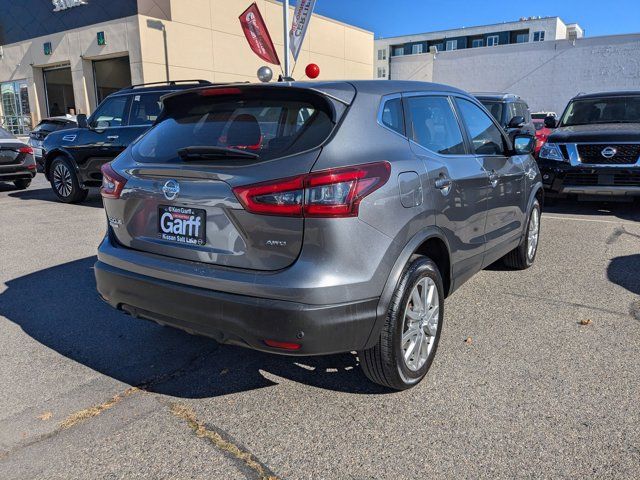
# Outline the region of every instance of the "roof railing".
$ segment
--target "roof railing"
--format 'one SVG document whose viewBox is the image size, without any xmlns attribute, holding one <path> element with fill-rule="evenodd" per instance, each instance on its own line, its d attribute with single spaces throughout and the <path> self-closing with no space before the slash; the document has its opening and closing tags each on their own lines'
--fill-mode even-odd
<svg viewBox="0 0 640 480">
<path fill-rule="evenodd" d="M 189 84 L 206 85 L 210 85 L 213 83 L 207 80 L 197 79 L 192 80 L 176 80 L 166 81 L 152 82 L 140 84 L 135 84 L 128 87 L 124 87 L 123 90 L 128 89 L 143 88 L 153 86 L 158 86 L 162 85 L 173 86 L 180 84 Z"/>
</svg>

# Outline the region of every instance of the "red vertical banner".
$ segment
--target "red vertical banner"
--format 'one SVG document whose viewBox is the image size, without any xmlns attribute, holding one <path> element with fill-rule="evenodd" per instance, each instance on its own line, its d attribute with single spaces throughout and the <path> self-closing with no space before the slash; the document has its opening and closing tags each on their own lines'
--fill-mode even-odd
<svg viewBox="0 0 640 480">
<path fill-rule="evenodd" d="M 265 23 L 256 3 L 254 3 L 242 13 L 239 18 L 242 28 L 252 50 L 262 59 L 272 64 L 280 65 L 280 61 Z"/>
</svg>

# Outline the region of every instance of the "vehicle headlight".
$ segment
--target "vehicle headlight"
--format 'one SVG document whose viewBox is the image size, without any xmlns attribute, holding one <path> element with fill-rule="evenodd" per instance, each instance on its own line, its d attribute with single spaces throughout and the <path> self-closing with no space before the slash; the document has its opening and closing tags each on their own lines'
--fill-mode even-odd
<svg viewBox="0 0 640 480">
<path fill-rule="evenodd" d="M 545 143 L 542 147 L 539 153 L 539 158 L 550 160 L 563 162 L 565 159 L 560 149 L 558 144 L 550 143 Z"/>
</svg>

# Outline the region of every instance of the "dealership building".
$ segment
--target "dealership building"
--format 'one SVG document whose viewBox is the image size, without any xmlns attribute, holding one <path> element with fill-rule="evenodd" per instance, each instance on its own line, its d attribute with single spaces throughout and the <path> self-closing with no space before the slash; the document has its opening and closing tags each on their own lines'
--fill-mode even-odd
<svg viewBox="0 0 640 480">
<path fill-rule="evenodd" d="M 0 0 L 0 124 L 17 134 L 24 134 L 43 117 L 79 113 L 90 113 L 105 96 L 128 85 L 171 80 L 200 79 L 219 82 L 257 81 L 256 70 L 265 63 L 251 51 L 237 18 L 254 0 Z M 293 76 L 302 79 L 306 63 L 317 63 L 320 67 L 320 79 L 369 79 L 373 70 L 373 36 L 371 32 L 314 14 Z M 273 0 L 256 0 L 281 58 L 283 54 L 283 23 L 282 4 Z M 280 68 L 272 66 L 277 76 Z"/>
</svg>

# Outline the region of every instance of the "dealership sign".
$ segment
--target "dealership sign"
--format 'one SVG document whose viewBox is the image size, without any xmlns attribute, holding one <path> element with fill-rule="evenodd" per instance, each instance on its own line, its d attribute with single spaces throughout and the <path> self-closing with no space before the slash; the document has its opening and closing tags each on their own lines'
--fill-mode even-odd
<svg viewBox="0 0 640 480">
<path fill-rule="evenodd" d="M 294 15 L 291 29 L 289 33 L 290 43 L 290 49 L 296 61 L 297 61 L 307 30 L 315 6 L 316 0 L 298 0 Z"/>
<path fill-rule="evenodd" d="M 52 4 L 54 5 L 54 12 L 64 11 L 71 8 L 89 4 L 88 3 L 88 0 L 52 0 Z"/>
</svg>

